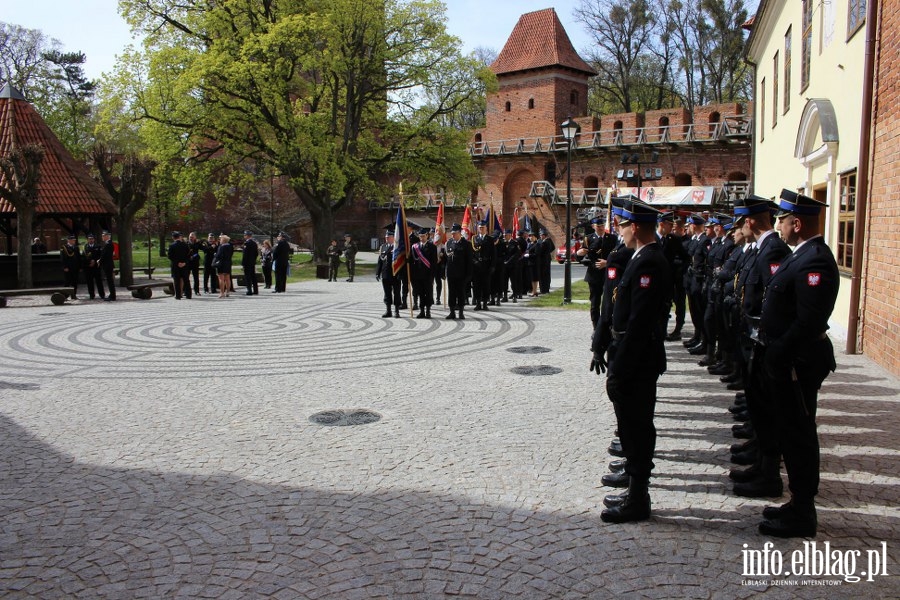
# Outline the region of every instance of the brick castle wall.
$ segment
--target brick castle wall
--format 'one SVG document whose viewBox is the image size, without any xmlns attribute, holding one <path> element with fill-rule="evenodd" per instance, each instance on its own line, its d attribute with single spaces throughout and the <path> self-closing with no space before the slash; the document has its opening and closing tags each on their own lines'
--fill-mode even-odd
<svg viewBox="0 0 900 600">
<path fill-rule="evenodd" d="M 879 8 L 881 25 L 876 72 L 876 99 L 873 117 L 873 139 L 868 218 L 866 222 L 866 251 L 861 293 L 862 321 L 862 352 L 895 375 L 900 375 L 900 273 L 900 164 L 896 157 L 900 154 L 900 72 L 896 68 L 900 55 L 900 0 L 885 0 Z"/>
</svg>

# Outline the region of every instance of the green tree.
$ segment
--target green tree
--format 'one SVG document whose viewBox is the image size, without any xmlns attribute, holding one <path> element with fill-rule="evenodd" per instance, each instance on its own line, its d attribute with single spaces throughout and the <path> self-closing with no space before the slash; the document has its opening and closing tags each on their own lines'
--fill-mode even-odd
<svg viewBox="0 0 900 600">
<path fill-rule="evenodd" d="M 87 57 L 81 52 L 65 52 L 58 40 L 48 38 L 40 31 L 0 22 L 0 81 L 9 81 L 34 107 L 64 146 L 76 157 L 84 159 L 87 155 L 92 144 L 94 82 L 85 77 L 83 67 Z"/>
<path fill-rule="evenodd" d="M 220 196 L 254 183 L 255 173 L 271 168 L 278 172 L 310 214 L 318 256 L 323 257 L 338 209 L 358 199 L 388 193 L 382 183 L 391 177 L 414 178 L 452 190 L 469 191 L 477 175 L 465 151 L 466 132 L 441 125 L 441 118 L 476 96 L 480 64 L 460 54 L 459 41 L 445 32 L 443 5 L 436 1 L 360 0 L 314 0 L 190 2 L 171 0 L 121 0 L 120 7 L 132 26 L 146 35 L 143 62 L 128 82 L 142 117 L 168 127 L 185 144 L 192 171 L 180 174 L 181 190 L 217 181 Z M 444 91 L 429 103 L 427 92 L 441 85 Z"/>
<path fill-rule="evenodd" d="M 18 283 L 20 288 L 32 288 L 33 282 L 31 244 L 34 216 L 39 197 L 37 185 L 40 179 L 40 167 L 46 151 L 40 144 L 28 144 L 20 147 L 16 146 L 12 147 L 7 155 L 0 157 L 0 171 L 6 183 L 0 187 L 0 197 L 11 203 L 16 210 L 17 238 L 17 263 Z"/>
</svg>

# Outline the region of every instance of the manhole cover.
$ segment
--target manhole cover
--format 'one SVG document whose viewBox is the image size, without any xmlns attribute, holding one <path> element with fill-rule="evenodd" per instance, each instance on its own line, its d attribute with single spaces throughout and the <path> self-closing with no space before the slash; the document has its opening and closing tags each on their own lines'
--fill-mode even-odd
<svg viewBox="0 0 900 600">
<path fill-rule="evenodd" d="M 522 366 L 511 369 L 511 372 L 515 374 L 530 376 L 541 376 L 558 374 L 562 372 L 561 368 L 544 365 L 538 365 L 536 366 Z"/>
<path fill-rule="evenodd" d="M 380 421 L 381 415 L 373 411 L 361 409 L 357 409 L 345 410 L 341 409 L 339 410 L 330 410 L 317 413 L 309 417 L 310 422 L 321 425 L 330 426 L 343 426 L 362 425 Z"/>
<path fill-rule="evenodd" d="M 552 351 L 548 348 L 539 346 L 520 346 L 516 347 L 507 348 L 509 352 L 520 354 L 535 354 L 546 353 Z"/>
</svg>

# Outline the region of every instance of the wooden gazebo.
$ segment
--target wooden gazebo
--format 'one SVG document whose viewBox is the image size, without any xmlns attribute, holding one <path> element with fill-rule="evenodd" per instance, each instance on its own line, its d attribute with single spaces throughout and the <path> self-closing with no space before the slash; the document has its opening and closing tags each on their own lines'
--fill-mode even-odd
<svg viewBox="0 0 900 600">
<path fill-rule="evenodd" d="M 78 162 L 62 144 L 33 107 L 18 90 L 6 83 L 0 91 L 0 156 L 7 155 L 12 147 L 35 143 L 44 146 L 45 154 L 40 170 L 40 178 L 38 186 L 38 203 L 34 218 L 35 228 L 43 222 L 52 221 L 52 230 L 59 233 L 58 237 L 64 237 L 69 233 L 82 234 L 82 239 L 87 232 L 111 228 L 111 218 L 117 213 L 116 205 L 105 189 L 90 176 L 86 166 Z M 15 208 L 0 197 L 0 234 L 5 237 L 6 254 L 13 254 L 15 246 L 16 220 Z M 51 248 L 57 247 L 58 239 L 46 240 Z M 7 183 L 0 173 L 0 186 Z"/>
</svg>

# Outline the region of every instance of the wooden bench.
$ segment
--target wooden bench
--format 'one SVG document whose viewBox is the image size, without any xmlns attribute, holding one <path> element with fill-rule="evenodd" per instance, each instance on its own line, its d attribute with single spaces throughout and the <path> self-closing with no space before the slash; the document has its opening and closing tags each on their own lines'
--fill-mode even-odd
<svg viewBox="0 0 900 600">
<path fill-rule="evenodd" d="M 24 289 L 4 290 L 0 291 L 0 308 L 7 306 L 7 297 L 37 295 L 51 295 L 51 302 L 55 305 L 63 305 L 70 297 L 75 296 L 72 287 L 54 287 L 52 288 L 38 288 Z"/>
<path fill-rule="evenodd" d="M 244 287 L 245 283 L 243 274 L 233 275 L 234 283 L 234 287 Z M 261 271 L 255 272 L 255 276 L 257 283 L 264 283 L 264 277 Z"/>
<path fill-rule="evenodd" d="M 134 298 L 146 300 L 152 298 L 152 288 L 162 288 L 166 295 L 174 295 L 174 284 L 170 281 L 154 281 L 152 282 L 137 283 L 127 287 L 126 289 L 129 290 Z"/>
<path fill-rule="evenodd" d="M 138 272 L 146 274 L 148 278 L 152 279 L 152 275 L 156 268 L 157 267 L 151 267 L 147 268 L 133 268 L 132 271 L 134 273 L 138 273 Z M 114 275 L 119 275 L 119 269 L 114 269 Z"/>
</svg>

